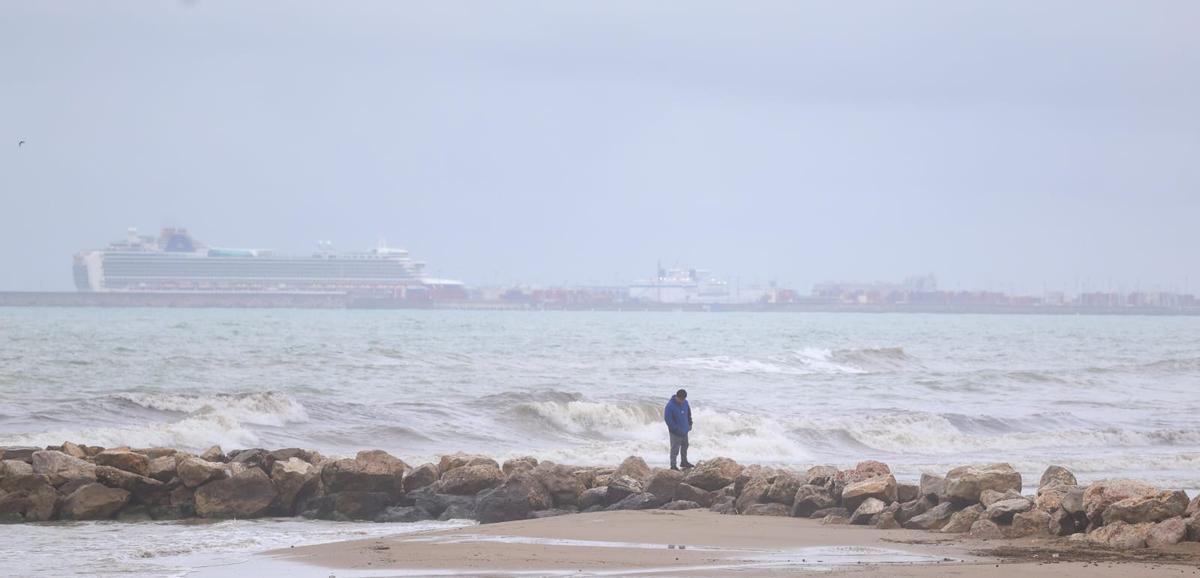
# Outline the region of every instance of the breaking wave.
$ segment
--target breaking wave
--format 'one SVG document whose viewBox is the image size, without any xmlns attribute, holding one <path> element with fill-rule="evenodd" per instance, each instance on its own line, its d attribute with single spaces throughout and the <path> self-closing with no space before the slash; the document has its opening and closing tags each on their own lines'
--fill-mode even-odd
<svg viewBox="0 0 1200 578">
<path fill-rule="evenodd" d="M 310 419 L 304 406 L 287 394 L 269 391 L 258 393 L 236 393 L 203 395 L 172 393 L 133 393 L 117 394 L 113 396 L 141 407 L 160 411 L 184 413 L 196 416 L 218 416 L 232 419 L 244 423 L 273 426 L 281 426 L 291 423 L 306 423 Z"/>
<path fill-rule="evenodd" d="M 693 370 L 740 374 L 779 375 L 839 375 L 872 373 L 898 370 L 918 364 L 900 347 L 880 348 L 840 349 L 833 350 L 825 348 L 807 347 L 787 354 L 759 359 L 747 359 L 729 356 L 693 357 L 675 360 L 669 363 L 676 367 Z"/>
</svg>

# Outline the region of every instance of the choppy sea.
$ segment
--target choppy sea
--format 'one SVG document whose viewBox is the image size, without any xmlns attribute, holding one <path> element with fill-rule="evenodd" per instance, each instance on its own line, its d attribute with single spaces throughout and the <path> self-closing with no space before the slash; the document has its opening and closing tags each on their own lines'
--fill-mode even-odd
<svg viewBox="0 0 1200 578">
<path fill-rule="evenodd" d="M 300 446 L 336 456 L 379 447 L 416 464 L 458 450 L 504 456 L 528 455 L 577 464 L 614 463 L 633 453 L 664 466 L 667 448 L 661 408 L 675 389 L 686 387 L 696 422 L 691 441 L 692 461 L 722 454 L 740 461 L 805 467 L 825 463 L 848 465 L 867 458 L 888 462 L 903 480 L 970 462 L 1010 461 L 1032 484 L 1047 464 L 1068 466 L 1083 480 L 1127 475 L 1175 488 L 1200 489 L 1200 317 L 840 314 L 94 309 L 0 308 L 0 445 L 51 445 L 68 440 L 98 445 L 169 446 L 190 449 Z M 35 554 L 0 562 L 0 575 L 96 575 L 99 567 L 85 552 L 63 556 L 64 546 L 105 538 L 121 562 L 108 564 L 120 575 L 179 575 L 200 556 L 342 538 L 344 533 L 393 533 L 413 527 L 274 520 L 221 525 L 147 524 L 116 533 L 112 524 L 57 524 L 3 527 L 6 542 Z M 181 555 L 179 538 L 191 532 L 199 545 Z M 248 527 L 249 542 L 211 536 L 237 536 Z"/>
</svg>

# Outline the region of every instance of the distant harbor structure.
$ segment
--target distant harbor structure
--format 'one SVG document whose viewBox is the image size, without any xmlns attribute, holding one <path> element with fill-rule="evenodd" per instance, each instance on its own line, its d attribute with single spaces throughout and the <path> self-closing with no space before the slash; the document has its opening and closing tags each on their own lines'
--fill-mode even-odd
<svg viewBox="0 0 1200 578">
<path fill-rule="evenodd" d="M 400 299 L 460 299 L 466 297 L 463 283 L 455 280 L 430 278 L 425 275 L 425 263 L 413 260 L 407 250 L 389 247 L 382 241 L 376 248 L 361 252 L 333 252 L 331 242 L 319 242 L 316 252 L 302 256 L 279 255 L 272 250 L 210 247 L 193 238 L 184 228 L 163 228 L 159 235 L 139 235 L 136 229 L 130 227 L 126 239 L 113 242 L 103 249 L 75 254 L 73 270 L 76 289 L 85 292 L 126 292 L 343 294 L 369 298 Z"/>
</svg>

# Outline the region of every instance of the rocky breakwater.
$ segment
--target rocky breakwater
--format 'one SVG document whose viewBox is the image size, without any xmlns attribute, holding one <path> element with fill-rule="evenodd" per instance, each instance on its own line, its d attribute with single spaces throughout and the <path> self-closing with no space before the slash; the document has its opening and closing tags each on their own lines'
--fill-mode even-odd
<svg viewBox="0 0 1200 578">
<path fill-rule="evenodd" d="M 616 467 L 573 466 L 523 457 L 499 463 L 491 457 L 458 453 L 415 467 L 381 450 L 359 452 L 354 458 L 332 459 L 304 449 L 222 451 L 217 446 L 197 456 L 167 448 L 103 448 L 68 443 L 50 448 L 0 448 L 0 522 L 113 519 L 128 520 L 286 516 L 385 522 L 468 519 L 489 523 L 595 511 L 653 509 L 676 510 L 705 508 L 727 514 L 816 518 L 827 524 L 852 524 L 964 534 L 981 539 L 1051 536 L 1121 548 L 1157 547 L 1185 540 L 1200 541 L 1200 499 L 1131 480 L 1106 480 L 1083 486 L 1064 468 L 1052 466 L 1042 475 L 1035 495 L 1022 495 L 1022 476 L 1007 464 L 962 466 L 941 474 L 924 474 L 917 485 L 898 482 L 886 464 L 869 460 L 847 470 L 821 465 L 803 471 L 739 464 L 725 457 L 706 460 L 686 472 L 650 467 L 639 457 L 630 457 Z"/>
</svg>

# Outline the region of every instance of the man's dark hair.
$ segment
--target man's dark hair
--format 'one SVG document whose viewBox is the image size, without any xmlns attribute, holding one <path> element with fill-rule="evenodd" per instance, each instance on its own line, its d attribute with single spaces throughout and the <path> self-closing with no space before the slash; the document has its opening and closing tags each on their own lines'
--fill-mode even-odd
<svg viewBox="0 0 1200 578">
<path fill-rule="evenodd" d="M 687 397 L 687 392 L 685 389 L 681 389 L 676 392 L 676 396 L 680 398 L 681 399 L 686 399 Z"/>
</svg>

